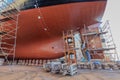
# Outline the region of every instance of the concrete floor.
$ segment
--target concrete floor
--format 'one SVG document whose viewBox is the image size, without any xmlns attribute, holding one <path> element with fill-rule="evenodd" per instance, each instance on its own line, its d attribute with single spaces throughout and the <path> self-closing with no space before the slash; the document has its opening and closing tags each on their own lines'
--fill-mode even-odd
<svg viewBox="0 0 120 80">
<path fill-rule="evenodd" d="M 0 66 L 0 80 L 120 80 L 120 70 L 112 70 L 114 71 L 110 70 L 86 70 L 88 69 L 84 70 L 86 69 L 82 70 L 79 70 L 77 75 L 72 76 L 66 75 L 68 76 L 64 76 L 60 74 L 58 74 L 48 73 L 44 71 L 39 67 L 33 66 L 21 66 L 18 65 L 14 66 Z"/>
</svg>

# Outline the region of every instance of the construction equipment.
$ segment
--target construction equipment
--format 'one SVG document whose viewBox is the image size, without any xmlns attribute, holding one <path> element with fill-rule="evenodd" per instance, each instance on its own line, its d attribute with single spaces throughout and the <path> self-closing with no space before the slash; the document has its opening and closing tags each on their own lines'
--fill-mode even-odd
<svg viewBox="0 0 120 80">
<path fill-rule="evenodd" d="M 87 49 L 92 53 L 90 54 L 93 60 L 94 59 L 96 58 L 97 59 L 96 57 L 100 58 L 98 59 L 103 59 L 104 61 L 108 61 L 109 58 L 109 61 L 114 61 L 118 60 L 118 57 L 115 44 L 114 42 L 110 28 L 110 26 L 109 21 L 106 21 L 106 22 L 103 26 L 99 27 L 97 27 L 101 25 L 99 24 L 100 25 L 96 25 L 96 28 L 94 25 L 89 27 L 84 26 L 84 30 L 83 30 L 84 32 L 82 33 L 83 39 L 87 45 Z"/>
<path fill-rule="evenodd" d="M 76 51 L 74 37 L 73 30 L 68 31 L 65 33 L 64 31 L 63 33 L 64 48 L 65 50 L 65 58 L 66 62 L 65 63 L 57 62 L 58 61 L 54 62 L 49 62 L 43 65 L 45 66 L 43 66 L 44 70 L 51 72 L 50 71 L 54 73 L 62 73 L 64 75 L 68 74 L 72 76 L 73 75 L 76 73 L 77 73 L 77 64 L 76 55 Z"/>
<path fill-rule="evenodd" d="M 59 62 L 55 61 L 57 62 L 49 62 L 43 65 L 43 67 L 45 71 L 55 73 L 59 73 L 61 69 L 61 62 Z"/>
<path fill-rule="evenodd" d="M 43 65 L 43 69 L 48 72 L 57 73 L 62 73 L 62 75 L 67 75 L 67 74 L 72 76 L 77 73 L 77 65 L 74 63 L 70 65 L 68 65 L 68 63 L 54 62 L 49 62 Z"/>
<path fill-rule="evenodd" d="M 113 38 L 110 28 L 110 26 L 109 21 L 107 21 L 103 24 L 105 25 L 99 25 L 102 23 L 95 24 L 91 26 L 86 27 L 84 24 L 84 29 L 82 31 L 82 39 L 84 43 L 83 44 L 84 47 L 86 47 L 87 50 L 90 51 L 90 54 L 92 58 L 90 63 L 92 64 L 95 69 L 116 69 L 120 66 L 114 63 L 115 62 L 118 60 L 119 60 L 118 54 L 117 53 L 115 44 Z M 98 61 L 95 59 L 99 59 L 101 64 L 95 63 L 94 62 Z M 83 48 L 83 50 L 84 54 L 85 52 Z M 87 65 L 86 63 L 83 64 Z M 84 67 L 83 65 L 82 67 Z"/>
<path fill-rule="evenodd" d="M 76 52 L 75 43 L 73 30 L 70 30 L 66 32 L 63 32 L 63 39 L 64 43 L 65 57 L 66 61 L 68 64 L 77 63 L 76 54 Z"/>
<path fill-rule="evenodd" d="M 17 3 L 11 2 L 13 3 L 9 3 L 9 1 L 5 0 L 1 0 L 0 3 L 1 4 L 2 4 L 0 7 L 0 56 L 5 57 L 5 61 L 9 64 L 9 60 L 7 59 L 9 55 L 13 57 L 10 58 L 13 60 L 14 63 L 15 54 L 16 42 L 17 35 L 18 23 L 19 10 L 16 4 Z"/>
<path fill-rule="evenodd" d="M 88 50 L 90 53 L 92 59 L 98 59 L 96 58 L 101 59 L 105 58 L 104 57 L 103 54 L 103 50 L 104 50 L 106 49 L 102 48 L 100 37 L 100 35 L 107 33 L 105 32 L 99 32 L 98 25 L 93 26 L 95 25 L 93 25 L 89 27 L 90 26 L 86 27 L 84 24 L 84 29 L 82 35 L 84 44 L 85 42 L 86 44 L 86 49 L 84 50 Z"/>
<path fill-rule="evenodd" d="M 67 75 L 67 74 L 72 76 L 77 73 L 77 65 L 74 63 L 70 65 L 69 66 L 66 62 L 65 64 L 62 64 L 62 73 L 63 75 Z"/>
<path fill-rule="evenodd" d="M 69 74 L 72 75 L 75 73 L 77 73 L 77 59 L 76 52 L 77 48 L 75 48 L 75 43 L 74 34 L 73 30 L 68 30 L 67 32 L 63 32 L 63 37 L 64 45 L 65 55 L 66 63 L 62 65 L 62 69 L 63 75 Z"/>
</svg>

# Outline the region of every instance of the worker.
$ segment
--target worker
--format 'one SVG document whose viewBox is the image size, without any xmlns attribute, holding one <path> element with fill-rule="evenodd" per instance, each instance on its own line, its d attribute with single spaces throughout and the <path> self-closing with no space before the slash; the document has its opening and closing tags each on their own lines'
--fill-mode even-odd
<svg viewBox="0 0 120 80">
<path fill-rule="evenodd" d="M 91 58 L 91 56 L 89 50 L 86 50 L 85 53 L 87 57 L 88 62 L 90 62 Z"/>
<path fill-rule="evenodd" d="M 87 43 L 83 42 L 82 43 L 81 47 L 82 49 L 82 53 L 85 59 L 87 59 L 87 57 L 85 53 L 85 52 L 87 48 Z"/>
</svg>

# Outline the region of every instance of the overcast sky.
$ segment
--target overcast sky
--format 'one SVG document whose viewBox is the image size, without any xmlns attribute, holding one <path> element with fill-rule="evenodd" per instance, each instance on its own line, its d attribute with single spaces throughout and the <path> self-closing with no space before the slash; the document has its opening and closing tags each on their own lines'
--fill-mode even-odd
<svg viewBox="0 0 120 80">
<path fill-rule="evenodd" d="M 108 0 L 106 10 L 103 18 L 104 22 L 105 20 L 109 20 L 110 22 L 111 29 L 113 36 L 113 38 L 117 48 L 117 51 L 120 55 L 120 0 Z"/>
</svg>

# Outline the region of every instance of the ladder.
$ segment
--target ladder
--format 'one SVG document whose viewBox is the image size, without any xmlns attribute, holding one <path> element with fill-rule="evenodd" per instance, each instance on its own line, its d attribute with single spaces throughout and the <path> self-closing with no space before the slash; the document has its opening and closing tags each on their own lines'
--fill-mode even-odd
<svg viewBox="0 0 120 80">
<path fill-rule="evenodd" d="M 63 32 L 63 35 L 64 47 L 65 57 L 66 61 L 68 64 L 77 63 L 76 51 L 75 44 L 74 35 L 73 30 L 69 30 L 65 32 Z"/>
<path fill-rule="evenodd" d="M 10 57 L 13 61 L 14 62 L 15 55 L 16 41 L 17 36 L 18 24 L 19 9 L 16 4 L 17 3 L 11 2 L 13 3 L 9 3 L 9 1 L 5 0 L 1 0 L 0 3 L 1 4 L 3 5 L 1 6 L 0 7 L 0 56 L 5 57 L 5 59 L 9 65 L 10 63 L 8 59 L 8 56 L 12 56 Z"/>
</svg>

